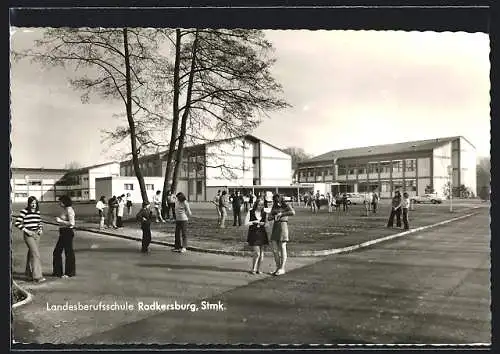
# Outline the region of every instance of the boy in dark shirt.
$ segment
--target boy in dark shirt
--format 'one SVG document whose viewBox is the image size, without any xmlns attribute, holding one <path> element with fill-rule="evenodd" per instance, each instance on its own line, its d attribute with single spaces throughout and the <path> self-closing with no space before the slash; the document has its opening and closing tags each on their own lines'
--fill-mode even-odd
<svg viewBox="0 0 500 354">
<path fill-rule="evenodd" d="M 141 227 L 143 235 L 142 236 L 142 244 L 141 253 L 148 253 L 148 248 L 151 242 L 151 223 L 153 218 L 153 214 L 150 208 L 150 204 L 147 202 L 142 202 L 142 208 L 139 212 L 136 217 L 137 221 L 141 222 Z"/>
</svg>

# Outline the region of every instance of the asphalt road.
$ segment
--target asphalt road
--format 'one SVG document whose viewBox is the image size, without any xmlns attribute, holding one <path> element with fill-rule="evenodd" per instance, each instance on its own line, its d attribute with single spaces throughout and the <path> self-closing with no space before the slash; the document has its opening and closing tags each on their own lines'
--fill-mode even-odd
<svg viewBox="0 0 500 354">
<path fill-rule="evenodd" d="M 80 232 L 75 240 L 77 252 L 77 277 L 68 280 L 58 279 L 30 287 L 35 296 L 33 302 L 14 311 L 14 335 L 17 341 L 26 342 L 109 344 L 156 343 L 236 344 L 241 343 L 359 343 L 450 343 L 487 343 L 491 342 L 490 283 L 490 237 L 488 208 L 482 208 L 476 216 L 348 254 L 331 256 L 323 259 L 290 259 L 290 271 L 282 277 L 246 275 L 250 259 L 194 253 L 176 254 L 158 245 L 148 256 L 138 254 L 138 243 Z M 129 301 L 137 308 L 131 311 L 48 311 L 45 305 L 60 304 L 65 302 L 89 304 Z M 138 301 L 148 304 L 195 304 L 199 311 L 138 311 Z M 48 229 L 41 246 L 44 265 L 50 264 L 51 252 L 56 236 L 54 229 Z M 14 236 L 14 272 L 23 270 L 24 247 L 18 236 Z M 266 258 L 266 270 L 272 269 L 272 259 Z M 215 306 L 203 310 L 203 299 Z"/>
<path fill-rule="evenodd" d="M 343 343 L 423 343 L 427 344 L 490 343 L 491 322 L 490 305 L 490 239 L 488 209 L 482 209 L 478 215 L 425 232 L 349 254 L 334 256 L 292 271 L 281 277 L 266 278 L 222 293 L 210 299 L 212 303 L 222 302 L 225 311 L 201 311 L 192 312 L 174 311 L 162 312 L 102 333 L 79 339 L 77 343 L 298 343 L 336 344 Z"/>
</svg>

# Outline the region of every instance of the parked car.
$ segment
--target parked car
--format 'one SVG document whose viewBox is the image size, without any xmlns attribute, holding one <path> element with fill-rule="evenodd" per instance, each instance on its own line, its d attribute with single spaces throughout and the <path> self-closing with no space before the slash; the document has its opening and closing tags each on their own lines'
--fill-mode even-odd
<svg viewBox="0 0 500 354">
<path fill-rule="evenodd" d="M 364 194 L 354 193 L 346 193 L 347 200 L 347 204 L 349 205 L 354 204 L 354 205 L 358 204 L 362 204 L 364 203 L 366 198 Z M 338 196 L 337 195 L 336 203 L 338 204 L 342 204 L 342 194 Z"/>
<path fill-rule="evenodd" d="M 414 203 L 425 203 L 440 204 L 443 202 L 443 198 L 440 196 L 436 194 L 423 194 L 425 195 L 411 197 L 411 201 Z"/>
</svg>

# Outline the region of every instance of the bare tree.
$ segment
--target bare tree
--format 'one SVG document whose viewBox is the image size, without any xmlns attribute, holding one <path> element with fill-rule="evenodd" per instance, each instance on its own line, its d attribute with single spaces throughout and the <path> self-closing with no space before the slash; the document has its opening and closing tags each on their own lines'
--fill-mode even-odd
<svg viewBox="0 0 500 354">
<path fill-rule="evenodd" d="M 120 100 L 123 104 L 123 114 L 127 120 L 128 126 L 117 131 L 113 138 L 117 139 L 129 136 L 134 170 L 138 180 L 143 201 L 148 200 L 143 176 L 139 166 L 138 157 L 140 150 L 139 139 L 147 139 L 147 129 L 142 128 L 137 118 L 141 113 L 150 118 L 154 109 L 147 108 L 150 77 L 150 72 L 156 73 L 156 68 L 161 57 L 158 53 L 157 31 L 153 29 L 137 29 L 125 28 L 119 29 L 85 28 L 52 28 L 46 30 L 42 39 L 36 41 L 33 49 L 14 54 L 14 59 L 28 58 L 47 67 L 58 66 L 69 66 L 75 69 L 77 76 L 69 80 L 74 89 L 82 91 L 82 102 L 88 102 L 92 96 L 97 95 L 105 99 Z"/>
</svg>

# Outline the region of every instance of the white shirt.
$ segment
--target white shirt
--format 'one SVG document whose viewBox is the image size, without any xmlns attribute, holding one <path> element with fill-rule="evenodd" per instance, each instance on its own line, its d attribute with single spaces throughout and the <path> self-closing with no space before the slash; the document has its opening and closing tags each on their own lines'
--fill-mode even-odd
<svg viewBox="0 0 500 354">
<path fill-rule="evenodd" d="M 125 205 L 125 201 L 123 200 L 121 200 L 118 205 L 117 214 L 117 216 L 122 217 L 123 217 Z"/>
<path fill-rule="evenodd" d="M 410 204 L 410 199 L 408 198 L 403 198 L 402 201 L 401 207 L 404 208 L 409 208 Z"/>
<path fill-rule="evenodd" d="M 161 205 L 161 195 L 155 195 L 153 199 L 154 205 L 159 208 Z"/>
<path fill-rule="evenodd" d="M 101 200 L 99 200 L 96 205 L 96 209 L 103 211 L 106 206 Z"/>
</svg>

